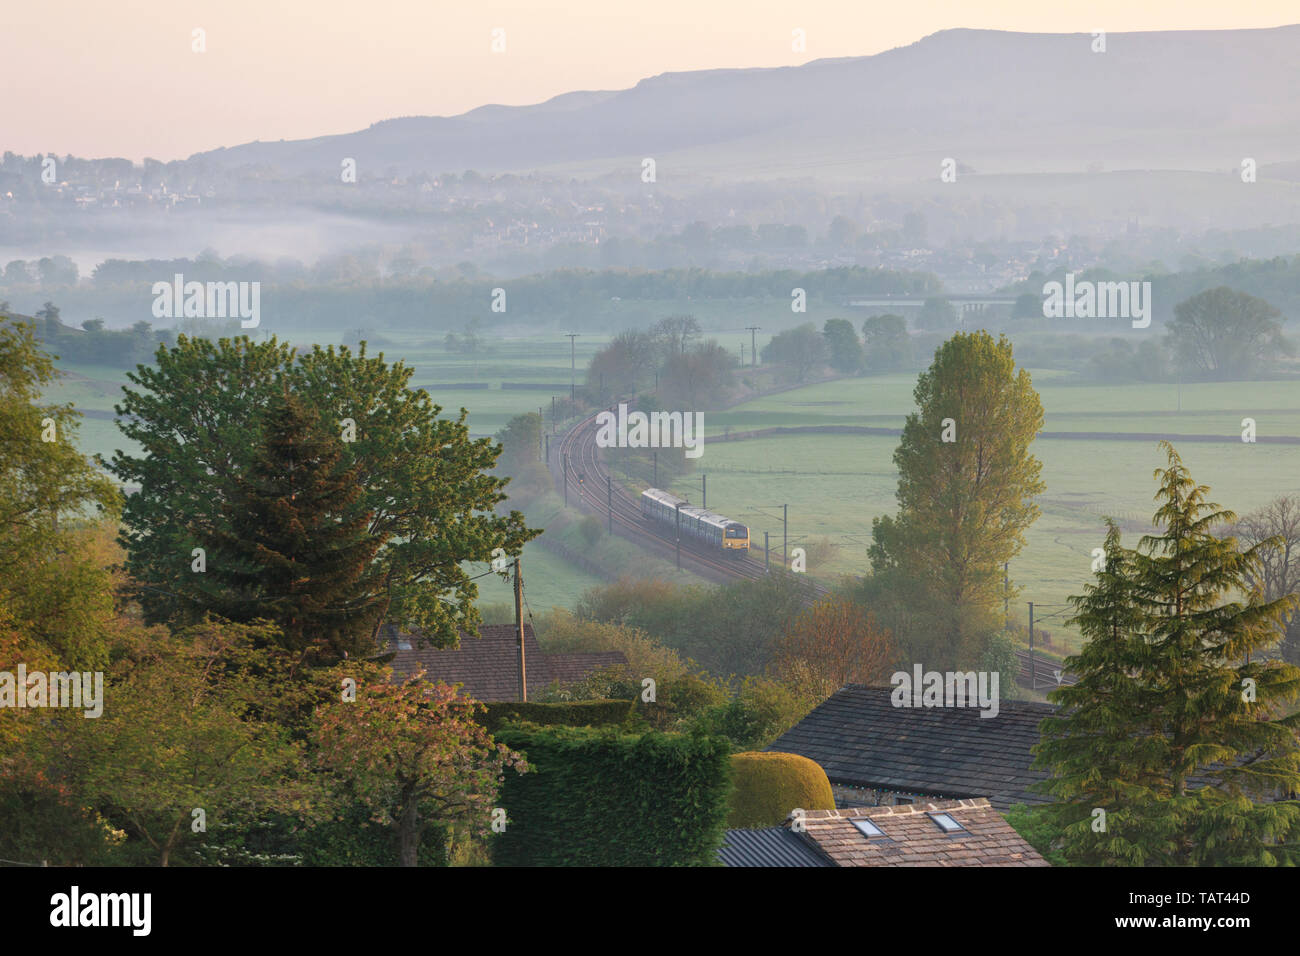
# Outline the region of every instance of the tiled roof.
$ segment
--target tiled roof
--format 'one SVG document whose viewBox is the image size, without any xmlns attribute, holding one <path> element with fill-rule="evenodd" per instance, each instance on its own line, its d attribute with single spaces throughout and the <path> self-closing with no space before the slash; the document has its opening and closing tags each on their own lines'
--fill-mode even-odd
<svg viewBox="0 0 1300 956">
<path fill-rule="evenodd" d="M 452 650 L 419 647 L 415 639 L 403 635 L 413 646 L 409 649 L 397 649 L 391 663 L 396 679 L 407 679 L 422 664 L 426 679 L 462 685 L 462 693 L 481 701 L 518 701 L 519 697 L 518 631 L 514 625 L 482 626 L 477 637 L 461 634 L 459 648 Z M 530 699 L 556 682 L 565 685 L 578 681 L 598 670 L 626 662 L 624 655 L 618 652 L 547 654 L 540 649 L 531 625 L 525 623 L 525 658 L 528 690 Z M 396 637 L 390 636 L 390 652 L 396 645 Z"/>
<path fill-rule="evenodd" d="M 759 829 L 738 829 L 726 831 L 723 845 L 718 852 L 719 859 L 728 867 L 828 867 L 836 865 L 797 834 L 781 827 Z"/>
<path fill-rule="evenodd" d="M 803 839 L 814 845 L 839 866 L 1046 866 L 1050 865 L 983 799 L 933 802 L 840 810 L 805 811 Z M 948 833 L 931 816 L 945 812 L 962 828 Z M 867 837 L 852 822 L 866 818 L 882 832 L 881 836 Z"/>
<path fill-rule="evenodd" d="M 979 709 L 955 707 L 914 708 L 894 707 L 890 699 L 892 688 L 848 684 L 774 742 L 768 750 L 800 754 L 823 766 L 831 783 L 923 794 L 941 798 L 987 797 L 994 808 L 1006 811 L 1013 803 L 1038 804 L 1050 802 L 1050 797 L 1028 791 L 1029 784 L 1046 778 L 1046 773 L 1029 768 L 1033 758 L 1030 749 L 1039 742 L 1038 722 L 1056 711 L 1052 705 L 1002 699 L 996 717 L 982 717 Z"/>
</svg>

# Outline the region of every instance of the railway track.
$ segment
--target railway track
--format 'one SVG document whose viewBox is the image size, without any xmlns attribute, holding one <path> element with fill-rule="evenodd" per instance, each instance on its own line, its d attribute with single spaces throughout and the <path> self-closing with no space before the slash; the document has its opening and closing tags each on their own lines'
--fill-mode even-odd
<svg viewBox="0 0 1300 956">
<path fill-rule="evenodd" d="M 1020 667 L 1017 682 L 1023 686 L 1045 691 L 1054 689 L 1058 686 L 1077 684 L 1077 678 L 1063 671 L 1060 664 L 1054 660 L 1037 655 L 1032 655 L 1028 650 L 1016 650 L 1016 654 Z M 1056 675 L 1060 672 L 1059 681 Z"/>
<path fill-rule="evenodd" d="M 567 472 L 570 496 L 576 494 L 579 508 L 610 520 L 617 533 L 670 558 L 675 554 L 676 544 L 672 533 L 644 520 L 638 503 L 617 486 L 608 495 L 606 482 L 610 477 L 600 460 L 595 438 L 597 430 L 595 424 L 596 412 L 565 432 L 559 446 L 559 481 L 562 487 Z M 682 565 L 711 580 L 722 582 L 762 578 L 766 573 L 762 565 L 753 559 L 752 553 L 739 561 L 705 553 L 683 539 L 681 550 Z M 829 590 L 818 585 L 819 594 Z"/>
<path fill-rule="evenodd" d="M 558 481 L 561 488 L 567 473 L 570 494 L 575 496 L 580 509 L 611 521 L 616 533 L 671 560 L 675 554 L 675 540 L 670 532 L 644 520 L 638 503 L 616 485 L 608 493 L 606 481 L 611 477 L 601 463 L 595 438 L 597 412 L 571 427 L 562 437 L 558 452 Z M 754 548 L 751 535 L 751 553 L 744 561 L 736 561 L 705 553 L 683 541 L 681 549 L 682 566 L 718 583 L 760 579 L 768 572 L 752 555 L 763 550 Z M 1016 653 L 1020 666 L 1017 683 L 1035 689 L 1051 689 L 1061 684 L 1075 684 L 1076 678 L 1062 673 L 1059 682 L 1055 673 L 1061 666 L 1050 659 L 1017 649 Z M 828 594 L 831 589 L 814 582 L 817 599 Z"/>
</svg>

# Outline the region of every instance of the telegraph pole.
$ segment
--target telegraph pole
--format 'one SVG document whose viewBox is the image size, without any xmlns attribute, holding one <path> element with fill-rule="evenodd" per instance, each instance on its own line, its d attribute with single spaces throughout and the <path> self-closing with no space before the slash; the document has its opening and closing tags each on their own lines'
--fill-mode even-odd
<svg viewBox="0 0 1300 956">
<path fill-rule="evenodd" d="M 702 474 L 702 508 L 707 510 L 707 474 Z"/>
<path fill-rule="evenodd" d="M 612 476 L 607 474 L 607 510 L 608 520 L 607 533 L 612 535 Z"/>
<path fill-rule="evenodd" d="M 657 473 L 657 449 L 652 451 L 654 467 L 653 487 L 658 488 Z"/>
<path fill-rule="evenodd" d="M 550 434 L 548 433 L 544 435 L 545 443 L 545 460 L 549 465 L 549 442 Z"/>
<path fill-rule="evenodd" d="M 527 702 L 525 643 L 525 633 L 522 612 L 522 593 L 521 560 L 518 556 L 514 561 L 515 578 L 514 583 L 515 612 L 518 637 L 520 702 Z"/>
<path fill-rule="evenodd" d="M 770 573 L 770 555 L 769 532 L 765 530 L 764 535 L 765 543 L 764 547 L 765 557 L 765 573 Z"/>
<path fill-rule="evenodd" d="M 755 335 L 758 330 L 761 330 L 761 327 L 746 327 L 746 330 L 751 331 L 751 367 L 756 367 L 756 358 L 757 354 L 756 349 L 756 342 Z"/>
<path fill-rule="evenodd" d="M 575 354 L 574 350 L 576 337 L 580 335 L 579 333 L 564 333 L 571 340 L 571 404 L 576 403 L 576 388 L 575 384 L 576 378 L 576 373 Z"/>
</svg>

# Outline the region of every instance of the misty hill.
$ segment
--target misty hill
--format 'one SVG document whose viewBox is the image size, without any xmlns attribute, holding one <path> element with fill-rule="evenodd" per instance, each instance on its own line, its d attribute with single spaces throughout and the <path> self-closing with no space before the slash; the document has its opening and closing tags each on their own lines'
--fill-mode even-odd
<svg viewBox="0 0 1300 956">
<path fill-rule="evenodd" d="M 1233 170 L 1249 155 L 1263 166 L 1300 159 L 1300 25 L 1258 30 L 1116 33 L 1106 36 L 1106 52 L 1096 54 L 1090 34 L 1027 34 L 965 29 L 948 30 L 874 56 L 819 60 L 797 67 L 664 73 L 621 91 L 570 93 L 531 107 L 487 106 L 456 117 L 418 117 L 387 120 L 355 133 L 289 142 L 251 143 L 191 157 L 227 169 L 261 164 L 291 175 L 315 170 L 334 178 L 344 157 L 356 158 L 360 172 L 526 171 L 540 169 L 599 175 L 621 166 L 638 175 L 642 156 L 657 159 L 660 183 L 689 173 L 734 177 L 905 180 L 937 178 L 939 161 L 947 156 L 980 173 L 1081 171 L 1087 167 Z"/>
</svg>

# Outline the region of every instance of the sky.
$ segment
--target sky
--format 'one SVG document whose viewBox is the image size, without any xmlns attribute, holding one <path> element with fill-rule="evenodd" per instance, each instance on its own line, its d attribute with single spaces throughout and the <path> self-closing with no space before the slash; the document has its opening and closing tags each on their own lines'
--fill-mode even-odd
<svg viewBox="0 0 1300 956">
<path fill-rule="evenodd" d="M 415 115 L 453 115 L 488 103 L 528 105 L 568 91 L 622 89 L 659 73 L 714 68 L 787 66 L 827 57 L 868 55 L 911 43 L 940 30 L 960 27 L 1046 33 L 1265 28 L 1300 21 L 1296 0 L 855 0 L 458 0 L 43 0 L 39 4 L 7 0 L 0 37 L 0 152 L 169 160 L 255 140 L 296 139 L 358 130 L 384 118 Z M 504 31 L 504 50 L 493 51 L 494 30 Z M 794 50 L 794 30 L 804 30 L 805 50 Z"/>
</svg>

